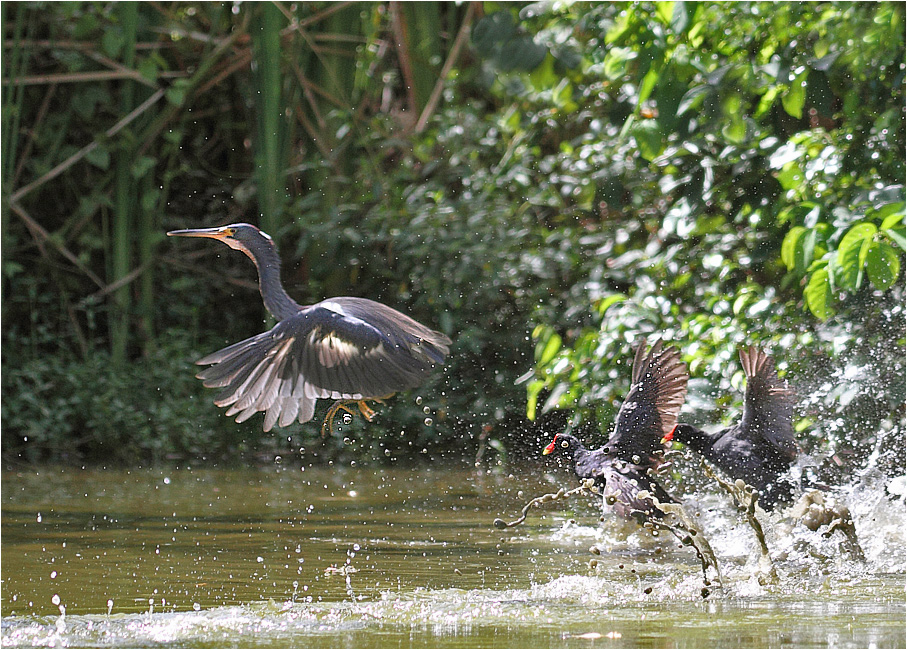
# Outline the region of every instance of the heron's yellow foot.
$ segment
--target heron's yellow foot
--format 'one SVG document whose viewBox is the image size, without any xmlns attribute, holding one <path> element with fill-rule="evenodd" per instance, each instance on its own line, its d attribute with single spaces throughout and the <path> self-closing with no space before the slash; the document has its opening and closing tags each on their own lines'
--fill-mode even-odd
<svg viewBox="0 0 907 650">
<path fill-rule="evenodd" d="M 354 417 L 355 414 L 348 405 L 352 404 L 356 404 L 363 417 L 370 423 L 377 412 L 368 406 L 366 400 L 361 400 L 337 400 L 331 407 L 327 413 L 321 429 L 321 434 L 323 438 L 327 432 L 333 433 L 333 421 L 339 411 L 342 410 Z M 390 395 L 379 398 L 368 398 L 372 401 L 383 404 L 385 398 L 390 397 Z"/>
</svg>

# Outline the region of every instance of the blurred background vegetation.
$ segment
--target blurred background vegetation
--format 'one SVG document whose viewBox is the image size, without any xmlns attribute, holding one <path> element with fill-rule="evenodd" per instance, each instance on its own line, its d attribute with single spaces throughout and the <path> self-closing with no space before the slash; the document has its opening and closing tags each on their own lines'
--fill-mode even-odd
<svg viewBox="0 0 907 650">
<path fill-rule="evenodd" d="M 680 346 L 692 373 L 685 420 L 716 425 L 739 413 L 742 378 L 735 349 L 750 344 L 766 346 L 801 394 L 797 424 L 804 449 L 824 459 L 828 471 L 851 472 L 868 464 L 903 472 L 905 434 L 904 227 L 905 129 L 905 21 L 902 3 L 594 3 L 570 2 L 40 3 L 3 3 L 2 196 L 2 451 L 5 464 L 44 461 L 95 463 L 300 459 L 306 462 L 401 462 L 449 458 L 492 463 L 530 458 L 564 425 L 608 427 L 627 387 L 633 342 L 660 334 Z M 303 303 L 337 295 L 367 296 L 398 308 L 455 339 L 448 365 L 420 391 L 391 400 L 370 427 L 357 420 L 336 437 L 320 439 L 317 422 L 262 434 L 260 418 L 239 425 L 226 418 L 194 375 L 194 359 L 267 328 L 250 261 L 214 243 L 165 240 L 168 229 L 237 223 L 255 222 L 279 242 L 288 291 Z"/>
</svg>

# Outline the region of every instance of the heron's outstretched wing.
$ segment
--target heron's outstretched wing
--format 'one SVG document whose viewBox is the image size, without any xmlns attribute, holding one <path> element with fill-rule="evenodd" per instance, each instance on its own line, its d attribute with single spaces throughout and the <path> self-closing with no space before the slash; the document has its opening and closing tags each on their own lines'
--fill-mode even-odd
<svg viewBox="0 0 907 650">
<path fill-rule="evenodd" d="M 347 399 L 377 398 L 421 385 L 435 366 L 443 363 L 450 341 L 447 337 L 380 303 L 358 298 L 334 298 L 300 310 L 297 314 L 281 321 L 269 331 L 237 343 L 205 357 L 196 363 L 211 366 L 197 373 L 206 386 L 224 388 L 215 399 L 217 406 L 230 406 L 227 415 L 236 415 L 239 423 L 260 411 L 265 411 L 264 430 L 268 432 L 276 424 L 286 426 L 294 421 L 305 422 L 312 419 L 316 400 L 320 398 Z"/>
<path fill-rule="evenodd" d="M 774 360 L 761 349 L 753 347 L 746 350 L 740 349 L 741 363 L 747 378 L 743 413 L 739 427 L 739 437 L 754 442 L 765 440 L 781 452 L 786 460 L 793 460 L 796 456 L 797 450 L 792 423 L 794 394 L 785 381 L 779 378 L 776 372 Z"/>
<path fill-rule="evenodd" d="M 615 431 L 606 446 L 610 452 L 623 461 L 645 465 L 651 462 L 647 460 L 662 449 L 661 438 L 673 430 L 686 395 L 688 375 L 685 364 L 680 360 L 680 353 L 674 346 L 664 348 L 662 341 L 658 341 L 646 356 L 644 341 L 637 349 L 633 366 L 631 388 L 618 413 Z"/>
</svg>

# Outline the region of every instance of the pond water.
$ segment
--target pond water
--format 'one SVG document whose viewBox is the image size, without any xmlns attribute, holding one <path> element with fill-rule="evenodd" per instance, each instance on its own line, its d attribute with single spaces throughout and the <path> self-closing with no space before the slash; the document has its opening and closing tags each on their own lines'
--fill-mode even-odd
<svg viewBox="0 0 907 650">
<path fill-rule="evenodd" d="M 134 647 L 138 646 L 209 647 L 905 647 L 904 499 L 887 491 L 887 479 L 869 472 L 841 495 L 851 507 L 867 562 L 857 562 L 844 553 L 837 533 L 828 537 L 785 523 L 776 515 L 766 522 L 779 582 L 759 584 L 756 540 L 726 496 L 706 490 L 688 497 L 688 506 L 697 512 L 721 564 L 725 583 L 704 597 L 702 573 L 696 556 L 667 535 L 654 536 L 634 524 L 601 514 L 594 503 L 581 496 L 533 509 L 524 525 L 501 531 L 491 525 L 495 517 L 514 519 L 529 498 L 574 485 L 566 476 L 526 472 L 516 475 L 452 467 L 412 470 L 273 466 L 269 468 L 93 470 L 46 468 L 2 473 L 2 647 Z"/>
</svg>

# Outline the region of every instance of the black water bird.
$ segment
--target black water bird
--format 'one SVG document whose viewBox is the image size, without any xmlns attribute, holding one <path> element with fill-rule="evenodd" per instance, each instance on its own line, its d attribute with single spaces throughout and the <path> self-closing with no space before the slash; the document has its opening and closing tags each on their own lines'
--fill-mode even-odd
<svg viewBox="0 0 907 650">
<path fill-rule="evenodd" d="M 356 403 L 364 417 L 370 421 L 374 413 L 364 401 L 386 398 L 396 392 L 421 386 L 435 367 L 443 363 L 452 342 L 448 337 L 381 303 L 358 297 L 336 297 L 311 305 L 300 305 L 287 295 L 280 278 L 280 258 L 271 237 L 253 225 L 240 223 L 214 228 L 168 231 L 169 236 L 214 238 L 247 255 L 258 268 L 260 291 L 266 308 L 279 322 L 270 330 L 229 346 L 199 360 L 196 364 L 209 366 L 197 374 L 206 387 L 222 388 L 214 401 L 217 406 L 229 408 L 226 413 L 241 422 L 260 412 L 265 412 L 263 431 L 268 431 L 276 424 L 282 428 L 297 420 L 302 423 L 312 420 L 317 399 L 336 399 L 324 422 L 328 427 L 339 408 L 351 413 L 347 405 Z"/>
<path fill-rule="evenodd" d="M 618 413 L 614 432 L 604 446 L 595 450 L 586 449 L 577 438 L 561 432 L 543 451 L 543 455 L 561 456 L 568 461 L 579 479 L 593 479 L 598 490 L 619 516 L 641 520 L 661 517 L 663 513 L 655 507 L 652 497 L 663 503 L 676 502 L 649 473 L 663 462 L 663 437 L 673 430 L 686 395 L 688 374 L 678 350 L 673 346 L 665 348 L 659 340 L 646 356 L 644 342 L 637 347 L 633 366 L 631 387 Z M 639 493 L 647 491 L 648 496 Z"/>
<path fill-rule="evenodd" d="M 740 479 L 760 492 L 758 503 L 766 510 L 772 510 L 777 503 L 791 499 L 794 486 L 782 478 L 796 459 L 798 451 L 792 424 L 794 393 L 783 379 L 778 378 L 773 359 L 760 349 L 752 347 L 738 352 L 747 381 L 741 420 L 732 426 L 710 433 L 688 424 L 679 424 L 664 440 L 681 442 L 714 464 L 734 480 Z"/>
</svg>

